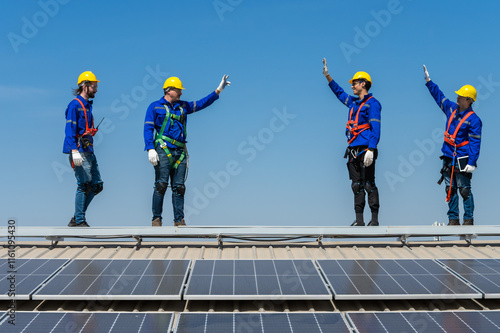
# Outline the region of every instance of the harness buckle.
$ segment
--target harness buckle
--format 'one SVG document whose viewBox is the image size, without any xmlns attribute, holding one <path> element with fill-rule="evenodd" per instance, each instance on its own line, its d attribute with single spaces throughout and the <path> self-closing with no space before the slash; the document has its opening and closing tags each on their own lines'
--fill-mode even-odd
<svg viewBox="0 0 500 333">
<path fill-rule="evenodd" d="M 162 140 L 160 143 L 160 148 L 164 149 L 167 145 L 165 141 Z"/>
</svg>

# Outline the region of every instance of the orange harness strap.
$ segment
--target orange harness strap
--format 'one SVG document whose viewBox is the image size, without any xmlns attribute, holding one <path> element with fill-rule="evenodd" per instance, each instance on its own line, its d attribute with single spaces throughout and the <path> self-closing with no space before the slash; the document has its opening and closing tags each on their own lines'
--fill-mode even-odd
<svg viewBox="0 0 500 333">
<path fill-rule="evenodd" d="M 73 99 L 77 101 L 78 101 L 82 107 L 84 112 L 85 118 L 86 131 L 85 132 L 82 136 L 89 134 L 93 135 L 92 136 L 96 134 L 94 132 L 93 134 L 91 130 L 88 126 L 88 122 L 86 109 L 83 103 L 77 98 Z M 92 118 L 92 131 L 94 128 L 94 123 Z"/>
<path fill-rule="evenodd" d="M 449 133 L 449 128 L 457 110 L 456 108 L 451 115 L 448 122 L 447 128 L 444 134 L 444 138 L 445 142 L 457 148 L 467 145 L 470 142 L 467 140 L 457 145 L 455 142 L 456 138 L 457 135 L 459 130 L 468 117 L 472 115 L 475 112 L 471 111 L 469 112 L 461 119 L 452 136 Z"/>
<path fill-rule="evenodd" d="M 348 140 L 348 144 L 351 144 L 357 137 L 360 133 L 367 129 L 371 126 L 367 123 L 368 124 L 359 125 L 358 127 L 359 115 L 360 111 L 364 105 L 368 100 L 372 98 L 372 96 L 369 97 L 369 98 L 362 103 L 358 109 L 357 114 L 356 112 L 355 121 L 351 120 L 353 112 L 353 107 L 351 107 L 351 108 L 348 121 L 346 127 L 348 131 L 352 136 L 350 140 Z"/>
</svg>

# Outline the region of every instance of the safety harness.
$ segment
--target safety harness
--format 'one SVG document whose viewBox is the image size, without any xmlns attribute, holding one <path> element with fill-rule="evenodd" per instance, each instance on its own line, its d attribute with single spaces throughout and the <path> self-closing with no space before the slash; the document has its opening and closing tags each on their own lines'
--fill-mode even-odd
<svg viewBox="0 0 500 333">
<path fill-rule="evenodd" d="M 449 134 L 449 130 L 451 123 L 455 116 L 457 109 L 455 109 L 452 113 L 449 119 L 446 130 L 444 134 L 444 141 L 454 147 L 454 151 L 453 155 L 451 173 L 450 183 L 446 199 L 446 202 L 449 202 L 451 195 L 452 185 L 454 174 L 455 164 L 457 152 L 457 148 L 459 148 L 469 144 L 468 140 L 464 141 L 460 144 L 456 144 L 456 137 L 460 128 L 467 119 L 470 116 L 475 112 L 469 111 L 461 120 L 455 129 L 454 133 L 451 135 Z"/>
<path fill-rule="evenodd" d="M 359 107 L 354 120 L 352 120 L 352 116 L 354 107 L 351 107 L 351 108 L 348 121 L 346 127 L 348 131 L 349 134 L 348 139 L 348 143 L 349 145 L 357 138 L 359 134 L 365 130 L 370 128 L 370 127 L 369 123 L 358 125 L 359 118 L 359 114 L 362 108 L 366 102 L 372 98 L 372 96 L 371 96 L 363 102 Z"/>
<path fill-rule="evenodd" d="M 163 134 L 168 124 L 169 128 L 173 125 L 173 119 L 181 122 L 184 128 L 184 137 L 187 137 L 185 122 L 186 117 L 184 113 L 184 108 L 180 107 L 181 112 L 180 116 L 169 112 L 171 111 L 165 103 L 166 114 L 160 130 L 156 135 L 155 144 L 160 146 L 166 153 L 170 163 L 173 168 L 177 169 L 180 164 L 186 156 L 186 147 L 185 143 L 177 141 Z M 179 148 L 183 148 L 183 151 L 181 155 L 178 160 L 174 162 L 172 156 L 171 152 L 169 150 L 165 141 L 169 143 L 174 145 Z"/>
<path fill-rule="evenodd" d="M 83 148 L 87 148 L 90 145 L 94 145 L 89 141 L 91 140 L 82 140 L 83 136 L 89 135 L 94 136 L 97 132 L 98 128 L 94 128 L 94 120 L 92 116 L 92 128 L 89 128 L 88 123 L 88 121 L 86 109 L 83 103 L 77 98 L 73 99 L 77 101 L 78 101 L 82 107 L 84 112 L 85 120 L 85 127 L 86 125 L 85 131 L 80 137 L 77 132 L 76 137 L 78 140 L 78 148 L 80 145 L 80 140 L 82 143 Z"/>
</svg>

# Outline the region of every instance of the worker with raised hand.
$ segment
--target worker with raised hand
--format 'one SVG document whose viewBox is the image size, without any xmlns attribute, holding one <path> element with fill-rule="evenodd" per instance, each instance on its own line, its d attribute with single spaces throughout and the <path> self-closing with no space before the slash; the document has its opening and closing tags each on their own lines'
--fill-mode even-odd
<svg viewBox="0 0 500 333">
<path fill-rule="evenodd" d="M 85 71 L 78 78 L 77 82 L 78 86 L 73 92 L 76 97 L 69 104 L 65 113 L 66 117 L 65 138 L 63 149 L 63 153 L 69 154 L 69 161 L 74 170 L 77 182 L 77 186 L 75 202 L 75 213 L 68 225 L 70 227 L 90 227 L 86 221 L 86 211 L 90 203 L 96 195 L 102 191 L 103 185 L 93 147 L 93 137 L 98 130 L 94 128 L 93 105 L 93 99 L 97 93 L 98 81 L 95 75 L 90 71 Z"/>
<path fill-rule="evenodd" d="M 155 170 L 155 183 L 152 202 L 152 210 L 153 214 L 152 227 L 162 226 L 162 214 L 164 197 L 170 178 L 174 219 L 174 226 L 185 226 L 184 209 L 185 180 L 188 160 L 186 145 L 187 131 L 186 133 L 187 115 L 201 110 L 209 106 L 218 99 L 220 94 L 226 86 L 229 86 L 228 75 L 224 75 L 217 89 L 204 98 L 194 102 L 188 102 L 180 100 L 184 88 L 180 79 L 176 77 L 171 77 L 166 80 L 163 87 L 164 96 L 157 101 L 150 104 L 146 113 L 144 127 L 145 150 L 148 151 L 148 158 Z"/>
<path fill-rule="evenodd" d="M 459 218 L 458 190 L 463 199 L 464 210 L 463 225 L 474 225 L 474 202 L 471 187 L 471 179 L 479 158 L 482 127 L 482 121 L 472 109 L 472 104 L 476 101 L 477 95 L 476 89 L 470 85 L 465 85 L 455 92 L 458 96 L 456 103 L 450 101 L 430 78 L 426 66 L 423 65 L 426 86 L 438 105 L 447 117 L 442 152 L 443 167 L 441 173 L 445 181 L 448 206 L 448 217 L 450 226 L 460 225 Z"/>
<path fill-rule="evenodd" d="M 328 72 L 326 60 L 324 57 L 323 62 L 323 73 L 329 82 L 329 86 L 338 99 L 348 108 L 348 120 L 346 128 L 346 133 L 348 144 L 344 158 L 348 159 L 347 166 L 349 177 L 352 182 L 351 186 L 354 194 L 354 207 L 356 218 L 352 226 L 365 226 L 363 215 L 365 204 L 365 190 L 368 197 L 368 202 L 371 212 L 371 220 L 367 226 L 378 226 L 379 200 L 379 194 L 375 182 L 375 162 L 378 154 L 377 147 L 380 138 L 381 120 L 381 104 L 368 92 L 373 82 L 369 74 L 361 71 L 354 74 L 353 78 L 349 82 L 356 97 L 348 95 L 333 79 Z"/>
</svg>

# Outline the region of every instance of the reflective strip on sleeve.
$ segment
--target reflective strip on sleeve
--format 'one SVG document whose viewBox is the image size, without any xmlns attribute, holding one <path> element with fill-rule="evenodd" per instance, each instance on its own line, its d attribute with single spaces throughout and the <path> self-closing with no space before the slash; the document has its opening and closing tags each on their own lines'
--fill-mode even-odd
<svg viewBox="0 0 500 333">
<path fill-rule="evenodd" d="M 193 112 L 196 112 L 196 106 L 197 108 L 196 102 L 195 100 L 193 108 Z"/>
<path fill-rule="evenodd" d="M 344 102 L 345 105 L 347 105 L 348 99 L 349 98 L 348 96 Z"/>
<path fill-rule="evenodd" d="M 372 122 L 373 121 L 381 123 L 381 120 L 379 119 L 370 119 L 369 122 Z"/>
<path fill-rule="evenodd" d="M 480 139 L 482 137 L 479 135 L 475 135 L 469 134 L 469 137 Z"/>
<path fill-rule="evenodd" d="M 66 123 L 71 123 L 75 125 L 77 125 L 77 122 L 72 120 L 67 120 Z"/>
<path fill-rule="evenodd" d="M 444 102 L 448 99 L 446 97 L 442 99 L 441 104 L 441 108 L 442 110 L 444 106 Z"/>
<path fill-rule="evenodd" d="M 154 125 L 155 123 L 150 121 L 146 121 L 145 124 L 150 124 Z"/>
</svg>

